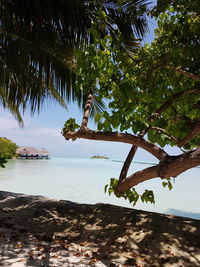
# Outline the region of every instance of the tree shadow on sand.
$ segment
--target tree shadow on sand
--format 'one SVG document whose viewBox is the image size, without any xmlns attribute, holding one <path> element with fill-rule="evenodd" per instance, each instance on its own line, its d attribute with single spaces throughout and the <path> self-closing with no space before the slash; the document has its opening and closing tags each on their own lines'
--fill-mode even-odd
<svg viewBox="0 0 200 267">
<path fill-rule="evenodd" d="M 126 266 L 176 266 L 193 267 L 200 266 L 200 221 L 191 219 L 131 209 L 105 204 L 88 205 L 65 201 L 58 201 L 36 196 L 29 196 L 0 192 L 0 220 L 1 226 L 4 232 L 0 234 L 1 254 L 1 266 L 13 266 L 8 262 L 21 261 L 26 266 L 86 266 L 90 265 L 99 266 L 116 266 L 120 263 Z M 18 247 L 21 238 L 23 245 Z M 18 237 L 12 237 L 15 233 Z"/>
</svg>

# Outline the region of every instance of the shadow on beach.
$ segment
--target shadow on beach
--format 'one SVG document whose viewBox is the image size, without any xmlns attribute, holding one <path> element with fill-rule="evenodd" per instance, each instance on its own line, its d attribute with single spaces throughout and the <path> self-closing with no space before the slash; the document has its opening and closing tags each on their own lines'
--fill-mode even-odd
<svg viewBox="0 0 200 267">
<path fill-rule="evenodd" d="M 54 200 L 39 196 L 30 196 L 0 191 L 0 222 L 1 226 L 0 237 L 0 266 L 102 266 L 130 266 L 139 266 L 143 267 L 154 266 L 176 266 L 193 267 L 200 266 L 200 221 L 191 219 L 174 216 L 142 211 L 106 204 L 98 204 L 94 205 L 73 203 L 75 202 Z"/>
</svg>

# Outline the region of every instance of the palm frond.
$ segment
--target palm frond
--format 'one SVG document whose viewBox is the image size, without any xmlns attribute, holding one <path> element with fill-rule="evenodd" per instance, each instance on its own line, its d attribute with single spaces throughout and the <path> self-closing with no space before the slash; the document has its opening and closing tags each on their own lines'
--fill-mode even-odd
<svg viewBox="0 0 200 267">
<path fill-rule="evenodd" d="M 117 0 L 105 0 L 103 5 L 108 17 L 109 21 L 112 25 L 116 25 L 118 29 L 122 34 L 122 35 L 127 42 L 133 32 L 137 37 L 143 37 L 147 29 L 147 24 L 146 15 L 147 7 L 150 3 L 146 1 L 148 0 L 144 0 L 124 1 L 120 8 Z"/>
<path fill-rule="evenodd" d="M 20 29 L 25 32 L 29 31 L 31 35 L 31 39 L 36 41 L 44 39 L 49 40 L 57 34 L 64 44 L 68 46 L 77 45 L 90 42 L 90 35 L 88 34 L 88 30 L 91 26 L 92 22 L 98 20 L 98 10 L 103 9 L 106 13 L 108 22 L 112 25 L 115 25 L 124 36 L 129 35 L 134 32 L 138 35 L 143 36 L 147 25 L 145 16 L 145 12 L 149 3 L 145 0 L 127 0 L 120 6 L 117 0 L 101 0 L 97 1 L 93 0 L 43 0 L 2 0 L 0 4 L 0 10 L 1 26 L 4 28 L 9 28 L 13 30 Z"/>
<path fill-rule="evenodd" d="M 100 113 L 107 109 L 107 108 L 104 101 L 100 98 L 98 96 L 94 96 L 94 98 L 91 110 L 90 117 L 92 118 L 96 115 L 94 114 Z"/>
<path fill-rule="evenodd" d="M 84 102 L 84 96 L 80 89 L 75 87 L 75 82 L 76 76 L 74 72 L 73 50 L 77 47 L 83 49 L 93 40 L 88 31 L 94 21 L 98 30 L 104 35 L 109 33 L 115 36 L 121 34 L 126 43 L 133 40 L 132 35 L 144 36 L 143 35 L 147 26 L 144 11 L 146 4 L 145 0 L 124 1 L 124 4 L 120 8 L 117 0 L 101 0 L 97 1 L 69 0 L 1 0 L 0 3 L 0 85 L 5 91 L 6 97 L 3 102 L 8 101 L 8 106 L 25 111 L 28 106 L 33 114 L 35 111 L 40 109 L 46 99 L 58 101 L 63 106 L 65 106 L 64 101 L 77 101 L 81 106 Z M 106 27 L 102 29 L 102 24 L 99 18 L 99 9 L 105 10 L 106 16 Z M 102 105 L 99 99 L 96 103 L 96 111 L 101 110 Z"/>
<path fill-rule="evenodd" d="M 0 59 L 0 85 L 6 91 L 9 96 L 8 100 L 16 103 L 17 105 L 21 102 L 24 110 L 28 102 L 33 114 L 37 108 L 39 110 L 41 104 L 44 98 L 50 98 L 51 94 L 53 99 L 57 100 L 62 106 L 66 107 L 63 98 L 70 102 L 75 93 L 72 88 L 73 79 L 74 75 L 66 63 L 67 58 L 63 49 L 58 47 L 56 51 L 49 46 L 46 52 L 47 48 L 43 49 L 35 49 L 27 42 L 18 38 L 13 38 L 12 36 L 5 38 L 0 34 L 0 54 L 2 55 Z"/>
<path fill-rule="evenodd" d="M 15 104 L 12 104 L 7 101 L 7 98 L 5 94 L 5 92 L 0 86 L 0 105 L 4 107 L 6 109 L 15 117 L 18 122 L 20 126 L 21 127 L 25 126 L 24 125 L 22 117 L 19 111 L 19 107 Z"/>
</svg>

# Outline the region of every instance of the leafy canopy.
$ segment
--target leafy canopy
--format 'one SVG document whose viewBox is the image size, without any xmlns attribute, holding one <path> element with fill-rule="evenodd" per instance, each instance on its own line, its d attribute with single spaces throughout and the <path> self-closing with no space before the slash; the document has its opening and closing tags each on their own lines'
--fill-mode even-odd
<svg viewBox="0 0 200 267">
<path fill-rule="evenodd" d="M 143 137 L 146 134 L 145 138 L 151 143 L 156 145 L 158 149 L 167 145 L 176 146 L 183 150 L 187 151 L 198 148 L 200 144 L 200 118 L 199 114 L 200 102 L 200 56 L 199 52 L 200 46 L 200 8 L 196 1 L 189 2 L 183 1 L 158 1 L 158 5 L 151 13 L 157 20 L 158 26 L 155 39 L 151 44 L 147 44 L 142 47 L 134 45 L 130 50 L 130 46 L 122 48 L 114 42 L 112 36 L 107 35 L 102 38 L 94 29 L 92 32 L 95 42 L 84 51 L 77 52 L 77 74 L 78 78 L 77 85 L 83 88 L 94 87 L 99 98 L 107 100 L 110 109 L 94 116 L 97 123 L 97 132 L 104 132 L 106 138 L 106 133 L 113 132 L 130 133 L 134 135 Z M 147 189 L 141 197 L 134 188 L 117 195 L 128 199 L 131 203 L 135 204 L 140 197 L 142 201 L 154 202 L 153 192 Z M 110 184 L 105 188 L 110 193 L 114 192 L 116 187 L 120 186 L 120 181 L 116 179 L 112 178 Z M 161 184 L 171 190 L 172 186 L 171 180 L 167 180 Z M 166 166 L 161 164 L 163 171 L 167 167 L 169 162 L 177 159 L 177 157 L 171 157 L 169 161 L 165 161 Z M 160 168 L 156 175 L 160 173 Z"/>
<path fill-rule="evenodd" d="M 127 50 L 123 52 L 112 45 L 112 37 L 106 36 L 101 40 L 96 33 L 96 44 L 89 47 L 86 51 L 79 53 L 78 59 L 79 75 L 80 78 L 78 86 L 86 87 L 95 86 L 100 97 L 105 98 L 109 100 L 109 110 L 96 115 L 97 129 L 104 131 L 111 131 L 116 130 L 122 132 L 131 132 L 138 134 L 147 129 L 148 135 L 148 140 L 163 147 L 168 144 L 172 146 L 179 145 L 181 140 L 190 133 L 192 127 L 199 122 L 200 87 L 199 80 L 191 78 L 186 73 L 199 76 L 200 54 L 198 53 L 200 40 L 200 19 L 198 13 L 182 11 L 171 8 L 164 13 L 161 13 L 158 19 L 158 28 L 156 31 L 156 37 L 151 45 L 147 44 L 144 47 L 136 48 L 132 51 Z M 200 136 L 199 134 L 182 146 L 187 150 L 198 146 L 200 142 Z M 97 49 L 99 44 L 103 49 Z M 183 69 L 183 73 L 178 71 Z"/>
</svg>

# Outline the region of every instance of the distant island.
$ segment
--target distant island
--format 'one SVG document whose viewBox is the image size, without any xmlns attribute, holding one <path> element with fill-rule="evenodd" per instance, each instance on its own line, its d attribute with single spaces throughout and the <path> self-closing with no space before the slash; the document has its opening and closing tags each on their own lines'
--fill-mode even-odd
<svg viewBox="0 0 200 267">
<path fill-rule="evenodd" d="M 95 155 L 90 158 L 92 159 L 110 159 L 106 156 L 102 155 L 97 154 L 99 155 Z"/>
</svg>

